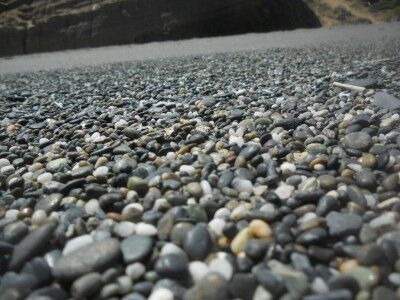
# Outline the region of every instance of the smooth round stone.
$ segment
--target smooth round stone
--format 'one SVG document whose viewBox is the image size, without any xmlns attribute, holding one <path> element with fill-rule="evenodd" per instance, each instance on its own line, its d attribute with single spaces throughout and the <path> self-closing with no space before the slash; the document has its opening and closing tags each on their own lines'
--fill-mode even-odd
<svg viewBox="0 0 400 300">
<path fill-rule="evenodd" d="M 53 175 L 51 173 L 47 172 L 40 174 L 37 178 L 37 182 L 42 183 L 40 184 L 44 184 L 51 181 L 53 179 Z"/>
<path fill-rule="evenodd" d="M 263 287 L 260 285 L 258 285 L 255 291 L 253 296 L 253 300 L 273 300 L 273 298 L 272 294 Z"/>
<path fill-rule="evenodd" d="M 117 283 L 119 287 L 119 294 L 120 294 L 124 295 L 129 293 L 130 291 L 131 293 L 132 287 L 133 286 L 132 279 L 128 276 L 126 276 L 122 275 L 124 276 L 119 276 L 117 279 Z"/>
<path fill-rule="evenodd" d="M 356 279 L 362 289 L 367 289 L 371 288 L 377 284 L 379 280 L 379 276 L 377 273 L 366 267 L 360 266 L 347 270 L 345 274 L 351 276 Z"/>
<path fill-rule="evenodd" d="M 121 243 L 121 249 L 123 257 L 125 263 L 130 263 L 142 261 L 146 259 L 151 253 L 153 245 L 153 240 L 151 237 L 142 235 L 134 235 L 124 239 Z"/>
<path fill-rule="evenodd" d="M 162 277 L 178 279 L 182 279 L 187 277 L 188 271 L 188 262 L 185 256 L 176 254 L 171 254 L 160 257 L 156 262 L 154 270 Z"/>
<path fill-rule="evenodd" d="M 119 160 L 114 164 L 112 169 L 114 173 L 129 173 L 137 167 L 137 162 L 135 159 L 127 157 L 124 157 L 120 160 Z"/>
<path fill-rule="evenodd" d="M 89 298 L 97 294 L 101 288 L 103 283 L 102 284 L 102 279 L 101 274 L 93 272 L 95 273 L 90 273 L 82 276 L 75 280 L 71 288 L 71 293 L 74 298 L 79 299 Z"/>
<path fill-rule="evenodd" d="M 238 205 L 232 212 L 230 216 L 230 219 L 234 221 L 237 221 L 245 218 L 248 212 L 248 208 L 244 205 Z"/>
<path fill-rule="evenodd" d="M 362 131 L 358 132 L 353 132 L 346 134 L 346 135 L 343 139 L 343 143 L 346 147 L 357 150 L 364 151 L 368 150 L 371 146 L 372 142 L 371 136 L 367 133 Z"/>
<path fill-rule="evenodd" d="M 107 176 L 107 175 L 109 171 L 108 167 L 104 166 L 101 166 L 99 167 L 93 171 L 93 176 L 98 177 L 103 177 Z"/>
<path fill-rule="evenodd" d="M 375 188 L 377 184 L 377 181 L 375 176 L 372 172 L 367 170 L 362 170 L 364 171 L 357 172 L 354 176 L 354 178 L 359 186 L 363 188 L 370 189 L 372 189 L 371 190 Z"/>
<path fill-rule="evenodd" d="M 51 172 L 55 172 L 60 168 L 64 166 L 67 166 L 69 161 L 65 158 L 61 158 L 50 161 L 46 166 L 46 169 Z"/>
<path fill-rule="evenodd" d="M 17 219 L 19 212 L 17 209 L 11 209 L 7 210 L 4 216 L 6 218 L 13 219 Z"/>
<path fill-rule="evenodd" d="M 296 166 L 294 164 L 286 162 L 283 162 L 280 167 L 281 171 L 284 176 L 289 176 L 293 174 L 296 170 Z"/>
<path fill-rule="evenodd" d="M 136 191 L 139 195 L 143 195 L 147 193 L 148 189 L 149 188 L 147 183 L 141 178 L 139 177 L 133 176 L 128 179 L 127 187 L 128 189 Z"/>
<path fill-rule="evenodd" d="M 391 273 L 388 278 L 390 282 L 398 287 L 400 286 L 400 273 Z"/>
<path fill-rule="evenodd" d="M 318 181 L 321 188 L 326 190 L 330 190 L 335 189 L 337 185 L 336 178 L 330 175 L 322 175 L 318 177 Z"/>
<path fill-rule="evenodd" d="M 214 218 L 208 223 L 208 227 L 218 236 L 221 236 L 223 233 L 223 229 L 224 227 L 226 222 L 223 219 L 219 218 Z"/>
<path fill-rule="evenodd" d="M 270 267 L 272 273 L 281 277 L 285 283 L 290 293 L 296 294 L 304 294 L 307 290 L 309 288 L 309 284 L 307 276 L 302 272 L 294 269 L 287 265 L 285 265 L 275 260 L 270 260 L 267 265 Z"/>
<path fill-rule="evenodd" d="M 212 193 L 212 188 L 209 182 L 205 180 L 202 180 L 200 183 L 202 190 L 202 191 L 204 195 L 208 195 Z"/>
<path fill-rule="evenodd" d="M 196 182 L 192 182 L 188 184 L 184 187 L 184 190 L 187 192 L 192 196 L 195 197 L 201 197 L 203 192 L 201 187 L 200 183 Z"/>
<path fill-rule="evenodd" d="M 94 242 L 94 240 L 92 236 L 88 234 L 80 236 L 79 236 L 72 239 L 68 241 L 63 250 L 62 253 L 64 256 L 82 247 L 90 244 Z"/>
<path fill-rule="evenodd" d="M 166 243 L 162 248 L 160 253 L 162 257 L 164 255 L 173 254 L 186 255 L 184 251 L 179 247 L 176 245 L 172 243 Z"/>
<path fill-rule="evenodd" d="M 97 199 L 90 199 L 85 205 L 85 212 L 88 214 L 93 216 L 94 215 L 99 211 L 100 211 L 100 207 L 99 202 Z"/>
<path fill-rule="evenodd" d="M 8 159 L 4 158 L 0 158 L 0 169 L 6 166 L 9 166 L 10 165 L 10 161 Z"/>
<path fill-rule="evenodd" d="M 264 221 L 263 220 L 255 219 L 250 222 L 249 225 L 250 234 L 255 237 L 258 238 L 262 239 L 265 238 L 271 238 L 272 236 L 272 230 L 268 224 Z"/>
<path fill-rule="evenodd" d="M 187 234 L 184 243 L 184 250 L 192 260 L 202 260 L 206 258 L 211 251 L 213 247 L 213 241 L 210 236 L 210 235 L 206 226 L 202 224 L 196 224 Z"/>
<path fill-rule="evenodd" d="M 315 143 L 311 143 L 306 146 L 306 150 L 311 153 L 318 154 L 323 154 L 327 153 L 327 148 L 323 144 Z"/>
<path fill-rule="evenodd" d="M 63 281 L 70 281 L 90 272 L 97 271 L 102 271 L 111 266 L 119 260 L 120 256 L 120 245 L 117 239 L 104 239 L 106 240 L 96 241 L 73 251 L 62 257 L 55 263 L 53 270 L 53 276 L 57 279 Z"/>
<path fill-rule="evenodd" d="M 257 282 L 253 274 L 251 273 L 235 273 L 230 283 L 229 284 L 229 288 L 230 292 L 234 299 L 252 300 L 253 298 L 254 293 L 257 287 Z"/>
<path fill-rule="evenodd" d="M 249 194 L 250 196 L 253 192 L 253 185 L 251 181 L 243 178 L 237 177 L 232 180 L 232 186 L 236 191 L 241 192 L 245 192 Z"/>
<path fill-rule="evenodd" d="M 218 299 L 224 300 L 228 299 L 228 284 L 225 278 L 221 275 L 217 273 L 208 273 L 198 282 L 190 289 L 185 293 L 185 299 L 195 300 L 214 299 Z"/>
<path fill-rule="evenodd" d="M 61 194 L 55 193 L 44 197 L 43 199 L 39 200 L 35 206 L 35 210 L 43 210 L 48 214 L 49 214 L 58 208 L 61 202 L 63 195 Z"/>
<path fill-rule="evenodd" d="M 113 231 L 117 236 L 121 238 L 125 238 L 135 233 L 136 229 L 136 224 L 126 221 L 122 221 L 120 222 L 114 226 Z"/>
<path fill-rule="evenodd" d="M 152 236 L 157 235 L 158 231 L 156 227 L 153 225 L 142 222 L 136 224 L 136 234 L 141 235 Z"/>
<path fill-rule="evenodd" d="M 5 166 L 1 168 L 0 169 L 0 173 L 6 175 L 6 176 L 10 175 L 15 172 L 15 167 L 12 165 L 8 165 L 6 166 Z"/>
<path fill-rule="evenodd" d="M 278 188 L 275 189 L 275 194 L 278 195 L 279 198 L 283 200 L 287 200 L 292 194 L 295 189 L 293 186 L 285 184 L 281 184 Z"/>
<path fill-rule="evenodd" d="M 28 261 L 34 257 L 42 255 L 47 248 L 49 244 L 50 239 L 52 238 L 52 234 L 56 226 L 52 223 L 46 223 L 35 230 L 31 232 L 21 241 L 16 245 L 12 254 L 8 267 L 10 271 L 18 270 Z"/>
<path fill-rule="evenodd" d="M 160 288 L 155 289 L 150 295 L 148 299 L 151 300 L 174 300 L 174 296 L 172 292 L 169 289 L 160 287 Z"/>
<path fill-rule="evenodd" d="M 189 265 L 189 271 L 191 275 L 191 276 L 195 283 L 200 281 L 209 271 L 209 269 L 207 265 L 203 262 L 199 261 L 191 261 Z"/>
<path fill-rule="evenodd" d="M 107 299 L 112 297 L 113 296 L 117 296 L 119 293 L 119 288 L 118 284 L 114 283 L 112 283 L 110 284 L 104 285 L 101 290 L 100 295 L 101 299 Z"/>
<path fill-rule="evenodd" d="M 171 242 L 172 242 L 178 245 L 178 246 L 182 246 L 186 237 L 187 233 L 193 228 L 193 225 L 190 223 L 185 222 L 182 222 L 175 224 L 171 230 L 170 234 L 170 238 Z"/>
<path fill-rule="evenodd" d="M 231 279 L 233 272 L 233 268 L 230 262 L 223 258 L 214 258 L 209 264 L 209 272 L 213 272 L 221 274 L 225 279 L 229 281 Z"/>
<path fill-rule="evenodd" d="M 192 175 L 195 171 L 195 168 L 193 166 L 187 165 L 181 165 L 179 169 L 180 172 L 184 172 L 188 174 L 188 175 Z"/>
<path fill-rule="evenodd" d="M 46 220 L 47 219 L 47 215 L 45 211 L 43 210 L 36 210 L 33 214 L 31 218 L 31 221 L 32 225 L 36 225 L 39 226 L 43 224 Z"/>
<path fill-rule="evenodd" d="M 335 211 L 332 211 L 327 215 L 326 220 L 328 229 L 331 236 L 340 237 L 350 235 L 358 234 L 363 224 L 362 219 L 360 216 L 353 214 L 340 213 Z"/>
<path fill-rule="evenodd" d="M 244 249 L 248 240 L 252 238 L 251 232 L 249 228 L 244 228 L 238 233 L 232 241 L 231 246 L 231 251 L 237 255 L 242 252 L 243 252 Z"/>
<path fill-rule="evenodd" d="M 122 219 L 128 221 L 136 221 L 139 219 L 143 212 L 143 206 L 139 203 L 130 203 L 124 207 L 121 213 Z"/>
<path fill-rule="evenodd" d="M 132 280 L 136 281 L 142 277 L 145 273 L 146 271 L 146 267 L 141 263 L 134 263 L 128 265 L 125 270 L 125 274 L 129 276 Z"/>
</svg>

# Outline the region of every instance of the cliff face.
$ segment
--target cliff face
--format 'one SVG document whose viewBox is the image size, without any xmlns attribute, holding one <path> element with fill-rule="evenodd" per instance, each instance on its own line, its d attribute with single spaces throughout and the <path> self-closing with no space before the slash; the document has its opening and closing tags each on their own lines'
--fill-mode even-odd
<svg viewBox="0 0 400 300">
<path fill-rule="evenodd" d="M 298 0 L 142 0 L 9 0 L 0 4 L 0 56 L 96 46 L 122 44 L 170 39 L 175 39 L 232 34 L 248 32 L 257 32 L 281 29 L 288 29 L 320 26 L 319 20 L 303 1 Z"/>
</svg>

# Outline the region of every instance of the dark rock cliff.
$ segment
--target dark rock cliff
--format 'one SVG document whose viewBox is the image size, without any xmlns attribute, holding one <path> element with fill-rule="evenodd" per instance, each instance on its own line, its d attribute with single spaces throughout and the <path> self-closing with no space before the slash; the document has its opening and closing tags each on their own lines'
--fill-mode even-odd
<svg viewBox="0 0 400 300">
<path fill-rule="evenodd" d="M 258 32 L 282 29 L 288 29 L 320 26 L 320 22 L 309 8 L 300 0 L 34 0 L 9 0 L 0 4 L 0 56 L 96 46 L 146 42 L 150 41 L 233 34 L 248 32 Z"/>
</svg>

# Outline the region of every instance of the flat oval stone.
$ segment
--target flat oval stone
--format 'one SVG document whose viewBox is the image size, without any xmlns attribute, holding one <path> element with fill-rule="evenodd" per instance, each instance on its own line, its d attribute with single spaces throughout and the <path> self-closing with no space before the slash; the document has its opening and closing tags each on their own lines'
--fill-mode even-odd
<svg viewBox="0 0 400 300">
<path fill-rule="evenodd" d="M 96 241 L 88 245 L 82 247 L 62 257 L 58 260 L 56 262 L 53 269 L 53 276 L 57 279 L 63 281 L 71 281 L 85 274 L 92 272 L 105 270 L 108 267 L 112 265 L 120 259 L 120 244 L 118 240 L 114 239 L 106 239 L 104 240 Z"/>
<path fill-rule="evenodd" d="M 211 251 L 213 247 L 213 242 L 210 236 L 206 226 L 202 224 L 198 224 L 189 231 L 185 239 L 184 244 L 184 249 L 190 258 L 194 260 L 202 260 L 206 258 Z"/>
<path fill-rule="evenodd" d="M 127 238 L 121 242 L 121 249 L 123 257 L 125 263 L 131 263 L 141 261 L 148 257 L 152 250 L 153 243 L 153 239 L 151 237 L 143 235 L 134 235 Z"/>
<path fill-rule="evenodd" d="M 18 270 L 28 261 L 34 257 L 42 254 L 45 250 L 52 236 L 52 232 L 53 232 L 56 226 L 52 222 L 44 225 L 27 235 L 19 244 L 15 246 L 9 265 L 9 270 Z"/>
<path fill-rule="evenodd" d="M 361 131 L 359 132 L 353 132 L 349 133 L 344 137 L 343 142 L 344 145 L 349 148 L 358 150 L 363 151 L 365 151 L 369 149 L 371 145 L 372 141 L 371 137 L 368 133 Z"/>
</svg>

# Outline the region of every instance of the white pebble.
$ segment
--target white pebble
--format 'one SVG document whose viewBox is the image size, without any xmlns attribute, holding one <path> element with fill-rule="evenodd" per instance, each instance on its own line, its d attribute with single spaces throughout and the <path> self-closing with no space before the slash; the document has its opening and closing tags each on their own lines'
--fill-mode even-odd
<svg viewBox="0 0 400 300">
<path fill-rule="evenodd" d="M 0 161 L 0 169 L 6 166 L 10 165 L 10 164 L 9 160 L 5 158 L 1 158 Z"/>
<path fill-rule="evenodd" d="M 85 205 L 85 211 L 90 215 L 94 215 L 100 210 L 100 206 L 98 200 L 96 199 L 90 199 Z"/>
<path fill-rule="evenodd" d="M 203 262 L 199 261 L 191 261 L 189 265 L 189 271 L 194 281 L 197 282 L 201 280 L 209 271 L 209 267 Z"/>
<path fill-rule="evenodd" d="M 145 266 L 141 263 L 134 263 L 129 265 L 128 265 L 125 270 L 125 274 L 129 276 L 134 281 L 139 279 L 144 275 L 146 270 Z"/>
<path fill-rule="evenodd" d="M 275 192 L 278 196 L 279 198 L 283 200 L 287 200 L 292 194 L 295 188 L 293 186 L 285 184 L 281 184 L 278 188 L 276 188 Z"/>
<path fill-rule="evenodd" d="M 23 174 L 22 177 L 24 180 L 25 181 L 27 182 L 32 181 L 33 173 L 31 172 L 27 172 Z"/>
<path fill-rule="evenodd" d="M 215 218 L 209 222 L 208 225 L 210 228 L 217 236 L 221 236 L 223 232 L 223 229 L 225 225 L 225 221 L 223 219 L 219 218 Z"/>
<path fill-rule="evenodd" d="M 39 144 L 42 145 L 50 141 L 48 140 L 50 139 L 44 138 L 40 138 L 39 140 Z"/>
<path fill-rule="evenodd" d="M 174 298 L 173 293 L 168 289 L 162 287 L 153 291 L 150 295 L 148 299 L 149 300 L 173 300 Z"/>
<path fill-rule="evenodd" d="M 296 170 L 296 166 L 293 164 L 288 162 L 284 162 L 280 167 L 281 171 L 284 176 L 289 176 L 293 174 Z"/>
<path fill-rule="evenodd" d="M 188 174 L 188 175 L 192 175 L 194 173 L 195 169 L 193 166 L 187 165 L 181 165 L 179 169 L 180 172 L 184 172 Z"/>
<path fill-rule="evenodd" d="M 37 182 L 42 183 L 40 184 L 44 184 L 51 181 L 53 179 L 53 175 L 51 173 L 47 172 L 40 174 L 37 178 Z"/>
<path fill-rule="evenodd" d="M 136 227 L 136 234 L 141 235 L 147 235 L 149 236 L 156 235 L 158 231 L 156 227 L 150 224 L 145 223 L 141 222 L 142 223 L 138 223 Z"/>
<path fill-rule="evenodd" d="M 126 221 L 122 221 L 120 222 L 114 226 L 113 231 L 118 237 L 125 238 L 135 233 L 136 229 L 136 224 Z"/>
<path fill-rule="evenodd" d="M 255 291 L 253 296 L 253 300 L 273 300 L 273 297 L 270 292 L 263 287 L 264 286 L 259 285 L 258 286 Z"/>
<path fill-rule="evenodd" d="M 5 166 L 0 168 L 0 173 L 5 174 L 11 173 L 15 171 L 15 169 L 13 165 L 7 165 Z"/>
<path fill-rule="evenodd" d="M 212 189 L 210 183 L 206 180 L 202 180 L 200 184 L 201 184 L 201 187 L 204 195 L 207 195 L 212 193 Z"/>
<path fill-rule="evenodd" d="M 10 209 L 8 210 L 7 210 L 5 214 L 5 218 L 16 219 L 17 219 L 17 216 L 19 212 L 17 209 Z"/>
<path fill-rule="evenodd" d="M 114 125 L 115 129 L 116 128 L 126 127 L 128 124 L 128 122 L 123 119 L 121 119 L 117 121 Z"/>
<path fill-rule="evenodd" d="M 84 235 L 82 235 L 74 238 L 68 241 L 63 250 L 62 253 L 64 256 L 76 250 L 93 242 L 94 241 L 92 236 L 88 234 Z"/>
<path fill-rule="evenodd" d="M 210 272 L 215 272 L 221 274 L 225 279 L 229 281 L 232 276 L 233 272 L 233 270 L 232 266 L 226 259 L 222 258 L 217 258 L 215 259 L 214 259 L 210 262 L 209 267 Z"/>
<path fill-rule="evenodd" d="M 186 254 L 181 248 L 176 245 L 172 243 L 166 243 L 161 249 L 161 253 L 160 251 L 161 256 L 164 256 L 170 254 L 176 254 L 186 256 Z"/>
<path fill-rule="evenodd" d="M 46 221 L 47 215 L 45 211 L 43 210 L 36 210 L 33 214 L 31 219 L 31 223 L 34 225 L 40 226 L 41 225 Z"/>
<path fill-rule="evenodd" d="M 251 195 L 253 191 L 253 186 L 251 181 L 243 178 L 237 177 L 233 179 L 232 184 L 232 188 L 233 186 L 235 190 L 239 192 L 245 192 Z"/>
<path fill-rule="evenodd" d="M 108 167 L 104 166 L 102 166 L 98 167 L 95 171 L 94 169 L 93 176 L 99 177 L 103 177 L 107 175 L 109 170 Z"/>
</svg>

